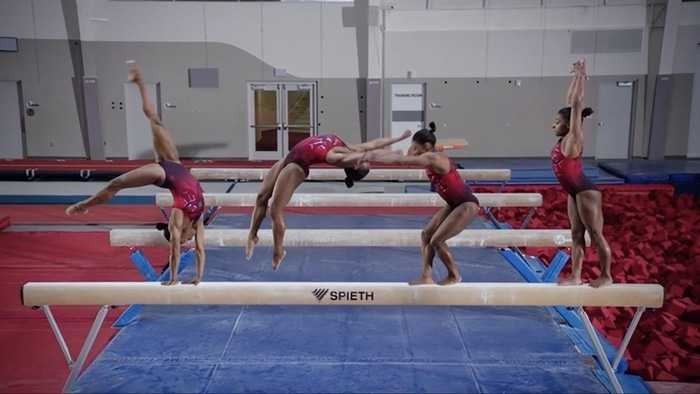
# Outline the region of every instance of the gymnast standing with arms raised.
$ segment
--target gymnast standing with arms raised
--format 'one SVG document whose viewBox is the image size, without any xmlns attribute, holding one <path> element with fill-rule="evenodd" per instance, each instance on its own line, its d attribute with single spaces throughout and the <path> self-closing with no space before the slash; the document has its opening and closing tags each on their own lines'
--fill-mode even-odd
<svg viewBox="0 0 700 394">
<path fill-rule="evenodd" d="M 153 185 L 171 190 L 174 202 L 167 225 L 159 224 L 158 228 L 162 230 L 170 245 L 169 263 L 170 267 L 170 280 L 162 283 L 166 285 L 176 285 L 181 244 L 194 238 L 196 254 L 196 274 L 191 284 L 197 285 L 202 279 L 205 261 L 204 240 L 204 228 L 202 216 L 204 209 L 203 191 L 197 179 L 181 164 L 176 146 L 168 129 L 164 126 L 146 92 L 144 83 L 137 65 L 130 64 L 128 79 L 136 84 L 140 93 L 143 111 L 150 122 L 156 163 L 148 164 L 125 173 L 114 179 L 104 188 L 94 195 L 67 208 L 65 214 L 86 213 L 90 207 L 104 203 L 122 189 Z"/>
<path fill-rule="evenodd" d="M 428 129 L 422 129 L 414 134 L 407 155 L 400 154 L 384 150 L 373 152 L 367 155 L 367 160 L 388 163 L 420 166 L 424 167 L 431 184 L 437 193 L 448 203 L 434 215 L 421 234 L 422 274 L 418 279 L 409 283 L 413 285 L 428 284 L 434 284 L 432 277 L 432 265 L 436 253 L 446 267 L 448 272 L 446 277 L 437 283 L 441 285 L 448 285 L 461 282 L 461 274 L 447 245 L 446 241 L 460 233 L 479 214 L 479 201 L 461 177 L 454 162 L 446 154 L 436 150 L 435 124 L 431 121 Z"/>
<path fill-rule="evenodd" d="M 585 62 L 578 60 L 573 66 L 574 76 L 570 84 L 567 95 L 567 106 L 559 110 L 552 126 L 553 132 L 559 139 L 551 151 L 551 158 L 553 170 L 561 185 L 568 194 L 567 210 L 572 232 L 572 271 L 570 276 L 559 281 L 563 285 L 581 285 L 581 273 L 585 250 L 585 231 L 589 234 L 599 256 L 601 275 L 590 283 L 593 288 L 612 284 L 611 267 L 611 252 L 603 233 L 603 217 L 601 193 L 585 175 L 582 169 L 582 157 L 584 142 L 582 122 L 594 112 L 590 107 L 583 108 L 584 86 L 586 75 Z"/>
<path fill-rule="evenodd" d="M 359 181 L 369 173 L 369 167 L 365 158 L 367 152 L 389 146 L 410 136 L 411 132 L 407 130 L 398 138 L 382 138 L 359 144 L 346 144 L 336 134 L 328 134 L 308 137 L 295 145 L 284 158 L 275 163 L 266 174 L 256 198 L 256 204 L 252 214 L 249 232 L 245 250 L 246 259 L 250 259 L 258 240 L 258 231 L 269 207 L 273 234 L 273 254 L 272 267 L 276 270 L 285 256 L 283 245 L 284 234 L 286 229 L 283 216 L 283 211 L 295 191 L 304 181 L 309 174 L 309 169 L 311 165 L 324 163 L 344 169 L 346 176 L 345 181 L 347 188 L 352 187 L 355 181 Z"/>
</svg>

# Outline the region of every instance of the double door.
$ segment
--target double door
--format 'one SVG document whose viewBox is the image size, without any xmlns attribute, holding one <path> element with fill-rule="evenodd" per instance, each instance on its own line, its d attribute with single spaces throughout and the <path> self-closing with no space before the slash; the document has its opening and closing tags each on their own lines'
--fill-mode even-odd
<svg viewBox="0 0 700 394">
<path fill-rule="evenodd" d="M 249 83 L 248 88 L 249 159 L 273 160 L 282 158 L 289 150 L 300 141 L 316 133 L 316 87 L 314 83 L 280 82 L 278 83 Z"/>
</svg>

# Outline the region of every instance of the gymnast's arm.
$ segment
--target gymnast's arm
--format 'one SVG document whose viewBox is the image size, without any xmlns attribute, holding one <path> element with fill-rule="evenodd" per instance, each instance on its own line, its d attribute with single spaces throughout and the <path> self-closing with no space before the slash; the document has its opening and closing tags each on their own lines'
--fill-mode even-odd
<svg viewBox="0 0 700 394">
<path fill-rule="evenodd" d="M 203 218 L 200 217 L 196 223 L 195 243 L 196 261 L 196 274 L 195 278 L 192 283 L 192 284 L 196 285 L 202 280 L 203 276 L 206 254 L 205 256 L 204 239 L 204 229 Z"/>
<path fill-rule="evenodd" d="M 385 150 L 376 150 L 366 154 L 365 161 L 393 164 L 412 165 L 424 167 L 431 166 L 435 168 L 442 167 L 442 159 L 441 155 L 433 152 L 427 152 L 417 156 L 410 156 L 397 153 L 393 151 Z"/>
<path fill-rule="evenodd" d="M 576 69 L 577 74 L 575 78 L 574 87 L 572 97 L 569 124 L 569 135 L 565 138 L 563 146 L 563 154 L 567 157 L 578 157 L 581 153 L 583 146 L 584 140 L 582 122 L 582 116 L 584 92 L 585 64 L 577 62 Z"/>
<path fill-rule="evenodd" d="M 412 134 L 410 130 L 405 130 L 399 137 L 387 138 L 382 138 L 376 139 L 363 143 L 350 145 L 348 146 L 351 150 L 359 152 L 363 152 L 370 151 L 383 148 L 391 145 L 407 138 Z"/>
<path fill-rule="evenodd" d="M 170 245 L 169 263 L 170 269 L 170 280 L 162 283 L 164 285 L 172 285 L 177 283 L 177 278 L 180 258 L 181 236 L 184 214 L 179 208 L 172 208 L 168 226 L 169 227 L 170 237 L 169 241 Z"/>
</svg>

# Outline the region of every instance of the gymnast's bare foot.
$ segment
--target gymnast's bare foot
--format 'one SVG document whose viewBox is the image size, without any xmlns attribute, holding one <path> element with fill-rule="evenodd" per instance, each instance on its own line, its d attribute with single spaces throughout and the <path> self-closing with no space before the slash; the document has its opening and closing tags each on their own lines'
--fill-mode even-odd
<svg viewBox="0 0 700 394">
<path fill-rule="evenodd" d="M 170 280 L 162 282 L 160 283 L 164 286 L 170 286 L 178 284 L 178 283 L 177 279 L 170 279 Z"/>
<path fill-rule="evenodd" d="M 425 275 L 423 275 L 417 279 L 410 282 L 409 281 L 409 285 L 413 286 L 422 285 L 430 285 L 435 284 L 435 283 L 432 278 L 429 274 L 427 275 L 423 274 Z"/>
<path fill-rule="evenodd" d="M 65 213 L 65 214 L 70 216 L 71 215 L 78 213 L 82 213 L 84 214 L 88 212 L 88 208 L 85 207 L 82 202 L 78 202 L 78 203 L 72 205 L 66 208 Z"/>
<path fill-rule="evenodd" d="M 193 278 L 193 280 L 189 282 L 183 282 L 183 284 L 190 284 L 195 286 L 199 284 L 201 282 L 201 278 L 195 277 L 197 278 Z"/>
<path fill-rule="evenodd" d="M 281 253 L 276 252 L 274 253 L 273 254 L 272 268 L 276 271 L 286 255 L 286 251 L 282 249 Z"/>
<path fill-rule="evenodd" d="M 558 284 L 562 286 L 571 286 L 583 284 L 582 283 L 580 276 L 577 276 L 571 275 L 567 277 L 559 280 Z"/>
<path fill-rule="evenodd" d="M 245 250 L 245 256 L 246 260 L 250 260 L 252 257 L 254 250 L 255 247 L 259 240 L 260 239 L 256 236 L 249 236 L 246 243 Z"/>
<path fill-rule="evenodd" d="M 589 285 L 594 288 L 598 288 L 600 287 L 607 286 L 613 283 L 613 282 L 612 278 L 608 275 L 601 275 L 596 279 L 592 281 Z"/>
<path fill-rule="evenodd" d="M 460 275 L 458 274 L 448 274 L 445 278 L 439 281 L 438 284 L 442 286 L 456 284 L 456 283 L 460 283 L 462 279 Z"/>
</svg>

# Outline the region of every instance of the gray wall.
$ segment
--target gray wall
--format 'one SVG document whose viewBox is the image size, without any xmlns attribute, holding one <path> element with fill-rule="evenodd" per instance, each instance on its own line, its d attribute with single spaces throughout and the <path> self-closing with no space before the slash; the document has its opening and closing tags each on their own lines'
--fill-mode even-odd
<svg viewBox="0 0 700 394">
<path fill-rule="evenodd" d="M 438 138 L 466 138 L 469 144 L 468 149 L 450 151 L 451 156 L 462 157 L 541 157 L 548 156 L 553 142 L 551 127 L 556 111 L 564 105 L 566 90 L 570 80 L 565 77 L 551 77 L 547 78 L 520 78 L 521 86 L 515 86 L 515 78 L 465 79 L 395 79 L 387 81 L 385 92 L 385 107 L 388 114 L 391 108 L 390 95 L 391 82 L 426 82 L 427 121 L 434 121 L 438 128 Z M 595 155 L 595 117 L 584 123 L 586 138 L 585 154 L 591 156 Z M 597 97 L 597 81 L 593 77 L 586 86 L 586 105 L 595 108 Z M 390 125 L 390 116 L 385 116 L 385 127 L 388 131 Z M 430 108 L 432 102 L 438 104 L 443 108 Z"/>
<path fill-rule="evenodd" d="M 689 125 L 693 83 L 693 74 L 677 74 L 671 76 L 672 80 L 672 88 L 670 100 L 668 104 L 669 113 L 666 128 L 666 135 L 665 156 L 686 156 L 688 149 Z"/>
<path fill-rule="evenodd" d="M 19 43 L 19 53 L 0 52 L 0 80 L 22 80 L 24 101 L 32 100 L 40 105 L 35 111 L 35 116 L 25 117 L 27 156 L 70 157 L 81 157 L 85 156 L 73 86 L 73 70 L 67 40 L 41 40 L 21 39 Z"/>
</svg>

